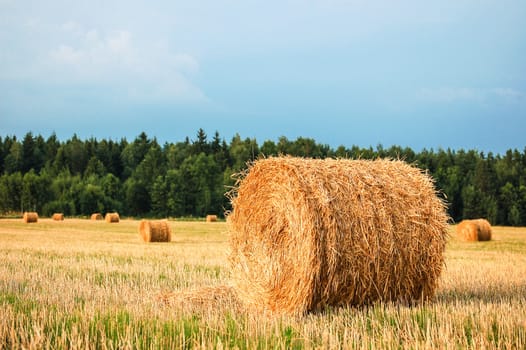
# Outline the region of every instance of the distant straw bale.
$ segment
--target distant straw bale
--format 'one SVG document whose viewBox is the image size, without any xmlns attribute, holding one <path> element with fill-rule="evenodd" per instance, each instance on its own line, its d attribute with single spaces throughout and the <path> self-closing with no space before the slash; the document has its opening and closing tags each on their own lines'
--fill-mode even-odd
<svg viewBox="0 0 526 350">
<path fill-rule="evenodd" d="M 38 213 L 36 212 L 24 212 L 23 215 L 23 219 L 24 223 L 37 223 L 38 221 Z"/>
<path fill-rule="evenodd" d="M 54 213 L 52 216 L 52 220 L 57 221 L 63 221 L 64 219 L 64 214 L 62 213 Z"/>
<path fill-rule="evenodd" d="M 172 234 L 170 226 L 167 220 L 153 221 L 141 220 L 138 230 L 141 237 L 144 242 L 170 242 Z"/>
<path fill-rule="evenodd" d="M 91 220 L 103 220 L 103 216 L 99 213 L 93 213 L 91 216 Z"/>
<path fill-rule="evenodd" d="M 491 225 L 488 220 L 484 219 L 478 219 L 474 220 L 477 222 L 479 228 L 478 233 L 478 240 L 481 241 L 490 241 L 492 238 L 492 230 Z"/>
<path fill-rule="evenodd" d="M 464 220 L 459 223 L 456 228 L 457 235 L 459 239 L 466 241 L 490 241 L 492 236 L 492 231 L 490 223 L 485 219 L 476 219 L 472 220 Z"/>
<path fill-rule="evenodd" d="M 458 238 L 465 241 L 478 241 L 478 232 L 477 234 L 478 229 L 477 224 L 473 222 L 470 220 L 463 220 L 456 226 L 456 230 Z"/>
<path fill-rule="evenodd" d="M 377 301 L 394 301 L 409 302 L 428 299 L 433 296 L 444 264 L 444 251 L 448 233 L 448 219 L 444 202 L 437 195 L 432 179 L 420 170 L 402 161 L 390 160 L 307 159 L 288 157 L 273 157 L 256 161 L 238 180 L 237 186 L 230 194 L 233 209 L 227 219 L 229 227 L 233 286 L 240 300 L 247 308 L 272 313 L 299 314 L 322 309 L 327 306 L 362 305 Z"/>
<path fill-rule="evenodd" d="M 207 215 L 206 218 L 206 222 L 216 222 L 217 220 L 217 215 Z"/>
<path fill-rule="evenodd" d="M 105 221 L 108 223 L 119 223 L 120 219 L 119 214 L 117 213 L 107 213 L 105 217 Z"/>
</svg>

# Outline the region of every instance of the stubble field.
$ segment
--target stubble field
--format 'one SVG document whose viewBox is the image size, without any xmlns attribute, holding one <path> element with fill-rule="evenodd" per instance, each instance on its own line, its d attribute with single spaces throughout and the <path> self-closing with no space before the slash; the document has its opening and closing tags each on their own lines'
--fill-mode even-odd
<svg viewBox="0 0 526 350">
<path fill-rule="evenodd" d="M 171 243 L 142 243 L 137 232 L 138 220 L 123 220 L 115 224 L 67 218 L 63 223 L 41 218 L 36 224 L 24 224 L 21 219 L 0 219 L 0 349 L 67 349 L 75 348 L 88 349 L 137 348 L 144 349 L 184 348 L 249 349 L 299 348 L 374 349 L 455 349 L 459 348 L 526 349 L 526 228 L 494 227 L 493 232 L 494 240 L 487 242 L 464 243 L 452 236 L 446 249 L 446 264 L 435 299 L 429 303 L 411 306 L 381 303 L 359 308 L 345 307 L 299 317 L 272 317 L 244 313 L 233 298 L 227 296 L 215 299 L 190 299 L 186 302 L 166 304 L 159 296 L 170 294 L 173 298 L 185 294 L 188 289 L 229 285 L 229 272 L 227 260 L 228 242 L 225 223 L 169 221 L 173 235 Z"/>
</svg>

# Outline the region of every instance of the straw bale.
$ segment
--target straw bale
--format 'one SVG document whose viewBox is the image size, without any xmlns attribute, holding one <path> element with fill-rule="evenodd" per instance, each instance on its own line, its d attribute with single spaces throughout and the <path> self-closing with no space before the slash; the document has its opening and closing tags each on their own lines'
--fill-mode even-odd
<svg viewBox="0 0 526 350">
<path fill-rule="evenodd" d="M 444 264 L 444 251 L 448 233 L 448 218 L 445 204 L 437 195 L 432 179 L 420 170 L 398 160 L 307 159 L 288 157 L 272 157 L 254 162 L 238 179 L 237 186 L 229 194 L 233 208 L 227 220 L 229 229 L 231 251 L 229 257 L 232 270 L 233 285 L 240 300 L 248 309 L 281 314 L 302 314 L 331 306 L 368 304 L 377 301 L 391 301 L 410 302 L 429 299 L 433 296 Z"/>
<path fill-rule="evenodd" d="M 172 234 L 170 226 L 167 220 L 153 221 L 141 220 L 138 230 L 141 237 L 144 242 L 170 242 Z"/>
<path fill-rule="evenodd" d="M 478 229 L 477 224 L 470 220 L 463 220 L 457 225 L 456 229 L 457 235 L 461 240 L 468 241 L 478 241 L 478 235 L 477 233 Z"/>
<path fill-rule="evenodd" d="M 24 212 L 23 215 L 23 219 L 24 223 L 37 223 L 38 221 L 38 213 L 36 212 Z"/>
<path fill-rule="evenodd" d="M 105 221 L 108 223 L 119 223 L 120 219 L 119 214 L 117 213 L 107 213 L 105 217 Z"/>
<path fill-rule="evenodd" d="M 99 213 L 93 213 L 91 216 L 91 220 L 103 220 L 103 216 Z"/>
<path fill-rule="evenodd" d="M 217 215 L 207 215 L 206 218 L 206 222 L 216 222 L 217 220 Z"/>
<path fill-rule="evenodd" d="M 457 235 L 459 239 L 472 242 L 475 241 L 487 241 L 491 240 L 492 231 L 490 223 L 485 219 L 474 219 L 472 220 L 464 220 L 459 223 L 456 228 Z"/>
<path fill-rule="evenodd" d="M 64 219 L 64 214 L 62 213 L 55 213 L 52 215 L 52 219 L 55 221 L 63 221 Z"/>
<path fill-rule="evenodd" d="M 492 229 L 490 224 L 488 220 L 484 219 L 480 218 L 482 219 L 476 219 L 475 221 L 477 222 L 478 228 L 478 240 L 481 241 L 490 241 L 492 237 Z"/>
</svg>

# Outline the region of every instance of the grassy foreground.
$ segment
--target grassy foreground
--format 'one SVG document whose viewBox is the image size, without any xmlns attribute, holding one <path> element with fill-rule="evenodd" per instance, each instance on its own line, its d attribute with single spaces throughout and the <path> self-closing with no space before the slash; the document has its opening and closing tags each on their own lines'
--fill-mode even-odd
<svg viewBox="0 0 526 350">
<path fill-rule="evenodd" d="M 369 307 L 332 309 L 300 318 L 285 317 L 275 318 L 245 314 L 234 301 L 227 298 L 168 305 L 159 300 L 159 294 L 167 292 L 183 293 L 187 289 L 228 284 L 229 274 L 226 258 L 228 247 L 225 223 L 214 223 L 172 221 L 173 242 L 167 243 L 143 244 L 137 232 L 138 221 L 124 220 L 117 224 L 77 219 L 66 219 L 63 223 L 41 218 L 37 224 L 24 224 L 21 219 L 0 221 L 0 349 L 59 349 L 63 348 L 102 349 L 128 348 L 153 349 L 187 348 L 246 349 L 302 348 L 371 349 L 445 349 L 470 348 L 526 349 L 526 228 L 494 227 L 494 240 L 490 242 L 464 243 L 451 238 L 446 253 L 447 267 L 443 274 L 437 296 L 433 302 L 412 307 L 392 304 L 377 304 Z"/>
</svg>

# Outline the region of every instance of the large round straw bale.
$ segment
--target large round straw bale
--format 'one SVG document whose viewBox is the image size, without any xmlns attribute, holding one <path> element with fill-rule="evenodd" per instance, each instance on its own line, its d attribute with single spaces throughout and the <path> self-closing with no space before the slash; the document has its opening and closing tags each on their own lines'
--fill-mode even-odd
<svg viewBox="0 0 526 350">
<path fill-rule="evenodd" d="M 206 218 L 206 222 L 216 222 L 217 220 L 217 215 L 207 215 Z"/>
<path fill-rule="evenodd" d="M 464 220 L 459 223 L 456 228 L 458 238 L 465 241 L 487 241 L 491 240 L 492 231 L 490 223 L 485 219 L 475 219 L 473 220 Z"/>
<path fill-rule="evenodd" d="M 300 314 L 330 306 L 367 304 L 378 300 L 410 302 L 433 297 L 444 262 L 443 254 L 448 234 L 448 219 L 444 203 L 437 195 L 431 178 L 420 170 L 402 161 L 389 160 L 307 159 L 288 157 L 277 157 L 257 160 L 238 181 L 237 188 L 230 194 L 233 209 L 228 217 L 231 252 L 229 258 L 232 269 L 233 284 L 240 300 L 249 308 L 279 313 Z"/>
<path fill-rule="evenodd" d="M 139 227 L 139 233 L 142 238 L 144 242 L 170 242 L 172 233 L 168 221 L 164 220 L 156 221 L 141 220 Z"/>
<path fill-rule="evenodd" d="M 52 219 L 55 221 L 63 221 L 64 219 L 64 214 L 62 213 L 55 213 L 52 215 Z"/>
<path fill-rule="evenodd" d="M 38 213 L 36 212 L 24 212 L 23 215 L 23 219 L 24 223 L 37 223 L 38 221 Z"/>
<path fill-rule="evenodd" d="M 102 214 L 98 213 L 93 213 L 91 216 L 91 220 L 103 220 L 103 218 Z"/>
<path fill-rule="evenodd" d="M 105 217 L 105 221 L 109 223 L 118 223 L 120 220 L 119 214 L 117 213 L 107 213 Z"/>
</svg>

